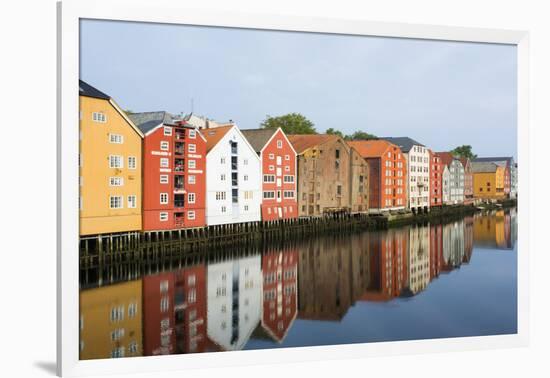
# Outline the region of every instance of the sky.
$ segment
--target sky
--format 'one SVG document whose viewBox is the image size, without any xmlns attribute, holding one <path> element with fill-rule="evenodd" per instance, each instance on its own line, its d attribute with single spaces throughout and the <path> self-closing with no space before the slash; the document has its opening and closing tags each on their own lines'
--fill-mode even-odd
<svg viewBox="0 0 550 378">
<path fill-rule="evenodd" d="M 517 156 L 517 52 L 515 46 L 491 44 L 293 32 L 94 20 L 82 20 L 80 40 L 80 78 L 109 95 L 123 108 L 135 112 L 166 110 L 176 114 L 193 112 L 218 121 L 234 120 L 242 129 L 257 128 L 267 116 L 277 116 L 292 112 L 301 113 L 314 123 L 316 130 L 321 133 L 332 127 L 348 135 L 359 129 L 378 136 L 408 136 L 436 151 L 447 151 L 459 145 L 470 144 L 478 156 Z"/>
</svg>

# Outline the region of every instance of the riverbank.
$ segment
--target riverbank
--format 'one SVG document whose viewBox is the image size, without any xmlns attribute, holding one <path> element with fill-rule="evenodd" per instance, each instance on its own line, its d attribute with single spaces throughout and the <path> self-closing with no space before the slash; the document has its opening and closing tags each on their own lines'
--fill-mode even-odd
<svg viewBox="0 0 550 378">
<path fill-rule="evenodd" d="M 380 230 L 412 224 L 443 223 L 483 211 L 510 208 L 516 206 L 517 200 L 509 200 L 496 203 L 477 205 L 454 205 L 432 208 L 429 213 L 415 214 L 410 212 L 375 216 L 364 213 L 348 214 L 333 214 L 322 217 L 306 217 L 266 222 L 253 222 L 211 226 L 199 228 L 167 231 L 136 232 L 98 236 L 80 239 L 80 268 L 86 268 L 130 262 L 151 261 L 160 261 L 197 253 L 211 249 L 229 249 L 257 240 L 268 242 L 274 242 L 291 238 L 300 238 L 317 235 L 328 232 L 349 232 L 367 230 Z"/>
</svg>

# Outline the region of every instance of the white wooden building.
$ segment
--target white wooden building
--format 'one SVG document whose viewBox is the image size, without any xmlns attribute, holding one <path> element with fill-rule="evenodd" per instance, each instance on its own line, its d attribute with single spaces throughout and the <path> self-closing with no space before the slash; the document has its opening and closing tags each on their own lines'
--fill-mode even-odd
<svg viewBox="0 0 550 378">
<path fill-rule="evenodd" d="M 206 174 L 206 225 L 215 225 L 257 221 L 261 221 L 261 204 L 262 200 L 261 166 L 260 158 L 254 149 L 249 143 L 235 124 L 200 130 L 207 141 Z"/>
</svg>

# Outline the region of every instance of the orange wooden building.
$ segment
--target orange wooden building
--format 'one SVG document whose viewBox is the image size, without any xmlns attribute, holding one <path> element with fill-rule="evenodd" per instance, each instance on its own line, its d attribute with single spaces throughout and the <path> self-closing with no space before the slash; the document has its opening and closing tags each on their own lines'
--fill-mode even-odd
<svg viewBox="0 0 550 378">
<path fill-rule="evenodd" d="M 369 193 L 369 213 L 376 213 L 384 211 L 405 209 L 407 202 L 407 172 L 406 161 L 399 147 L 385 140 L 367 140 L 365 141 L 351 141 L 347 143 L 356 150 L 367 161 L 369 169 L 368 181 Z"/>
</svg>

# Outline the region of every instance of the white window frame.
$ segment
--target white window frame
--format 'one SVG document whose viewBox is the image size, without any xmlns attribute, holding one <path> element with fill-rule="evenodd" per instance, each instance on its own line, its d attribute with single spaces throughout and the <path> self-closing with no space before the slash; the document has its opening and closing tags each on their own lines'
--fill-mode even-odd
<svg viewBox="0 0 550 378">
<path fill-rule="evenodd" d="M 196 200 L 196 196 L 195 193 L 188 193 L 188 197 L 187 202 L 190 204 L 194 204 Z"/>
<path fill-rule="evenodd" d="M 163 131 L 164 136 L 172 136 L 172 127 L 166 126 L 164 126 Z"/>
<path fill-rule="evenodd" d="M 134 156 L 128 156 L 128 169 L 130 169 L 135 170 L 137 166 L 137 158 Z"/>
<path fill-rule="evenodd" d="M 162 174 L 164 175 L 160 175 L 159 180 L 160 180 L 160 184 L 169 184 L 169 175 L 165 174 L 167 175 Z"/>
<path fill-rule="evenodd" d="M 124 168 L 124 163 L 123 156 L 121 155 L 109 155 L 109 168 L 120 168 L 118 169 Z M 112 163 L 118 160 L 120 164 L 117 166 L 114 164 Z"/>
<path fill-rule="evenodd" d="M 189 130 L 189 134 L 188 134 L 190 139 L 195 139 L 196 137 L 196 130 Z"/>
<path fill-rule="evenodd" d="M 160 212 L 159 215 L 159 219 L 161 222 L 168 221 L 169 216 L 168 212 Z"/>
<path fill-rule="evenodd" d="M 193 175 L 188 175 L 188 184 L 195 184 L 196 182 L 196 177 Z"/>
<path fill-rule="evenodd" d="M 116 144 L 123 144 L 124 142 L 124 136 L 120 134 L 117 134 L 109 133 L 109 143 Z"/>
<path fill-rule="evenodd" d="M 164 192 L 159 194 L 159 203 L 162 204 L 167 205 L 169 202 L 169 194 Z M 163 201 L 163 197 L 167 198 L 165 199 L 167 200 Z"/>
<path fill-rule="evenodd" d="M 160 141 L 160 150 L 164 151 L 168 151 L 169 149 L 169 141 Z"/>
<path fill-rule="evenodd" d="M 283 144 L 282 140 L 277 140 L 277 147 L 278 149 L 282 149 L 283 148 Z"/>
<path fill-rule="evenodd" d="M 160 166 L 161 168 L 165 168 L 169 167 L 169 159 L 167 158 L 160 158 Z"/>
<path fill-rule="evenodd" d="M 196 217 L 195 211 L 191 210 L 187 212 L 188 219 L 191 220 L 195 220 L 195 215 Z"/>
<path fill-rule="evenodd" d="M 196 169 L 196 160 L 188 160 L 188 168 L 191 169 Z"/>
<path fill-rule="evenodd" d="M 92 112 L 92 121 L 98 123 L 106 123 L 107 121 L 107 116 L 105 113 L 101 112 Z"/>
<path fill-rule="evenodd" d="M 137 196 L 135 195 L 128 195 L 127 198 L 127 207 L 130 208 L 137 208 Z"/>
<path fill-rule="evenodd" d="M 117 195 L 115 196 L 109 196 L 109 208 L 112 209 L 123 209 L 123 196 L 121 195 Z M 118 207 L 113 207 L 113 200 L 115 199 L 119 199 L 120 206 Z"/>
<path fill-rule="evenodd" d="M 123 177 L 115 176 L 111 176 L 113 177 L 109 177 L 109 186 L 113 187 L 117 187 L 124 186 L 124 179 Z"/>
<path fill-rule="evenodd" d="M 188 152 L 191 153 L 196 153 L 196 144 L 189 144 L 188 147 Z"/>
</svg>

